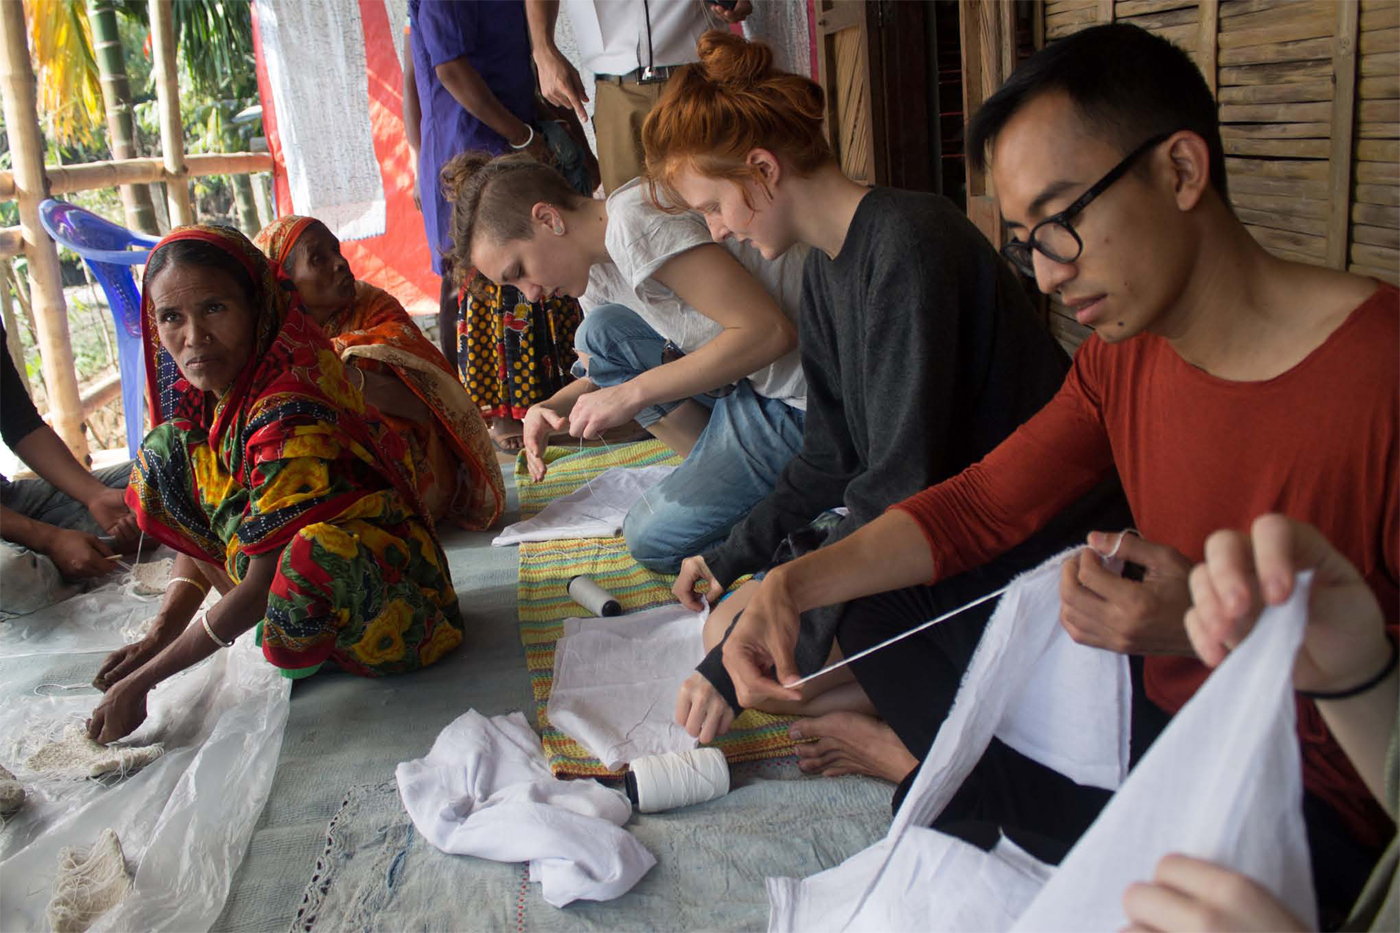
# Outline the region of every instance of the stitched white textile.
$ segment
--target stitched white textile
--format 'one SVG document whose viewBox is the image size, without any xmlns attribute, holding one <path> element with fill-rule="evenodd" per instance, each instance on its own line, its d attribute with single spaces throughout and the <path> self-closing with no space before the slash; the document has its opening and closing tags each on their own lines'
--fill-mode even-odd
<svg viewBox="0 0 1400 933">
<path fill-rule="evenodd" d="M 553 500 L 539 513 L 530 519 L 507 526 L 491 543 L 498 547 L 517 545 L 521 543 L 564 539 L 615 536 L 621 532 L 627 513 L 642 499 L 644 492 L 659 483 L 678 467 L 672 466 L 650 466 L 638 468 L 613 467 L 609 469 L 568 495 Z"/>
<path fill-rule="evenodd" d="M 696 614 L 675 603 L 644 612 L 605 619 L 568 619 L 563 622 L 564 634 L 556 643 L 553 680 L 548 707 L 549 721 L 579 743 L 611 770 L 642 756 L 689 751 L 697 741 L 673 720 L 678 688 L 704 657 L 703 629 L 709 610 Z"/>
<path fill-rule="evenodd" d="M 318 218 L 342 241 L 382 235 L 386 229 L 386 201 L 372 133 L 363 28 L 358 4 L 280 0 L 255 0 L 260 40 L 272 92 L 294 213 Z"/>
<path fill-rule="evenodd" d="M 401 799 L 416 828 L 432 844 L 448 854 L 472 855 L 503 862 L 529 862 L 531 881 L 541 884 L 543 898 L 554 907 L 562 907 L 577 899 L 608 900 L 627 892 L 655 863 L 655 859 L 631 834 L 620 828 L 630 817 L 631 805 L 623 794 L 590 780 L 564 781 L 552 777 L 539 740 L 521 712 L 487 719 L 472 709 L 452 722 L 440 734 L 426 757 L 398 764 L 396 773 Z"/>
<path fill-rule="evenodd" d="M 1289 604 L 1266 612 L 1256 629 L 1175 717 L 1057 871 L 1040 865 L 1005 841 L 987 855 L 924 827 L 942 810 L 986 745 L 988 731 L 962 732 L 956 726 L 976 725 L 967 708 L 996 699 L 977 689 L 988 681 L 1019 683 L 1015 654 L 991 657 L 997 646 L 984 637 L 951 714 L 924 763 L 886 839 L 838 867 L 803 880 L 769 878 L 770 930 L 921 929 L 1004 930 L 1029 930 L 1115 930 L 1126 926 L 1120 899 L 1129 883 L 1150 878 L 1160 857 L 1175 851 L 1215 861 L 1259 881 L 1307 923 L 1316 924 L 1308 851 L 1300 807 L 1301 775 L 1291 683 L 1292 660 L 1303 633 L 1310 575 L 1303 575 Z M 1043 567 L 1026 576 L 1008 597 L 1031 586 L 1051 587 L 1054 577 Z M 1054 872 L 1032 900 L 1026 886 Z M 1005 597 L 987 630 L 991 633 L 1004 609 L 1016 604 Z M 968 890 L 991 892 L 987 897 L 969 898 Z"/>
</svg>

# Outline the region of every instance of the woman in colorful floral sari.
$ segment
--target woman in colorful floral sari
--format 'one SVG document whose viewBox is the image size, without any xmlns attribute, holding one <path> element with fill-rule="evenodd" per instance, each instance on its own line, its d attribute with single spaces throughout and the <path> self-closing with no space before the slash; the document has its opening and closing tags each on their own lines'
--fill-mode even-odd
<svg viewBox="0 0 1400 933">
<path fill-rule="evenodd" d="M 104 743 L 128 734 L 145 718 L 146 695 L 157 683 L 201 660 L 254 627 L 265 657 L 291 677 L 307 676 L 329 661 L 352 673 L 373 676 L 410 671 L 434 662 L 462 641 L 462 621 L 446 560 L 415 488 L 412 460 L 401 437 L 366 417 L 365 403 L 328 339 L 303 311 L 297 292 L 247 239 L 229 227 L 180 227 L 157 245 L 146 268 L 141 312 L 154 428 L 142 443 L 126 498 L 144 532 L 179 551 L 172 580 L 150 636 L 109 656 L 95 682 L 106 694 L 92 714 L 88 734 Z M 195 614 L 211 582 L 223 597 L 206 612 Z"/>
<path fill-rule="evenodd" d="M 307 314 L 321 326 L 364 394 L 390 429 L 407 440 L 415 469 L 418 491 L 433 519 L 446 519 L 472 531 L 488 528 L 496 522 L 504 505 L 504 485 L 482 416 L 442 354 L 421 332 L 393 295 L 354 278 L 337 239 L 323 223 L 313 218 L 291 215 L 272 222 L 258 234 L 255 243 L 295 283 Z"/>
</svg>

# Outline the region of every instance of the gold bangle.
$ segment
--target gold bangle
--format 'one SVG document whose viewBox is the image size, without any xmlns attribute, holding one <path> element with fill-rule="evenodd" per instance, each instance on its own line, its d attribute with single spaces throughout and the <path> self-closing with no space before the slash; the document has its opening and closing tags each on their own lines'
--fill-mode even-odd
<svg viewBox="0 0 1400 933">
<path fill-rule="evenodd" d="M 359 383 L 356 389 L 363 394 L 365 383 L 365 375 L 357 366 L 351 365 L 349 368 L 358 375 L 358 379 Z"/>
<path fill-rule="evenodd" d="M 202 595 L 207 595 L 209 588 L 208 586 L 203 586 L 197 581 L 191 578 L 183 576 L 173 576 L 168 580 L 167 589 L 177 583 L 186 583 L 200 590 Z"/>
</svg>

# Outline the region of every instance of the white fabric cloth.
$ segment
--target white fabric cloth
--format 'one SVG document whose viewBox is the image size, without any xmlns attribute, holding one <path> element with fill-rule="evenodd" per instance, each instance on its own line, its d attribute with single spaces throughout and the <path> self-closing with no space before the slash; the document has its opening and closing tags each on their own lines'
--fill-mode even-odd
<svg viewBox="0 0 1400 933">
<path fill-rule="evenodd" d="M 649 202 L 646 185 L 637 178 L 614 191 L 607 199 L 608 220 L 605 243 L 612 262 L 595 264 L 580 304 L 585 313 L 608 302 L 622 304 L 643 318 L 654 330 L 688 355 L 721 333 L 722 326 L 692 307 L 652 276 L 671 258 L 695 247 L 714 243 L 704 219 L 696 212 L 667 213 Z M 773 261 L 766 260 L 758 250 L 729 238 L 722 244 L 765 288 L 795 327 L 800 318 L 803 269 L 809 249 L 804 246 L 795 246 Z M 806 384 L 796 349 L 748 376 L 758 394 L 779 400 L 805 411 Z"/>
<path fill-rule="evenodd" d="M 529 862 L 531 880 L 541 884 L 544 900 L 560 908 L 577 899 L 608 900 L 627 892 L 655 863 L 655 859 L 631 834 L 620 828 L 630 817 L 631 805 L 623 794 L 590 780 L 560 781 L 551 775 L 540 742 L 521 712 L 487 718 L 472 709 L 449 724 L 440 734 L 426 757 L 398 764 L 396 777 L 403 804 L 418 831 L 434 846 L 450 854 L 470 855 L 505 862 Z"/>
<path fill-rule="evenodd" d="M 718 17 L 711 18 L 700 0 L 647 0 L 646 6 L 638 0 L 564 0 L 563 8 L 572 25 L 584 66 L 596 74 L 626 74 L 644 65 L 669 66 L 697 61 L 696 44 L 701 35 L 710 29 L 727 27 Z M 649 55 L 647 20 L 650 16 L 651 49 Z"/>
<path fill-rule="evenodd" d="M 271 88 L 294 213 L 318 218 L 342 241 L 382 235 L 386 229 L 386 200 L 372 133 L 363 27 L 358 4 L 277 0 L 255 0 L 259 35 Z"/>
<path fill-rule="evenodd" d="M 1289 604 L 1266 612 L 1254 632 L 1224 663 L 1170 723 L 1058 870 L 1038 864 L 1004 840 L 988 854 L 926 828 L 956 791 L 986 744 L 983 730 L 969 735 L 958 728 L 969 723 L 965 710 L 989 699 L 978 687 L 993 677 L 1002 685 L 1022 682 L 1012 664 L 986 663 L 985 655 L 997 649 L 983 639 L 947 724 L 939 734 L 886 838 L 838 867 L 803 880 L 769 878 L 770 930 L 1117 930 L 1127 925 L 1120 900 L 1128 884 L 1150 878 L 1161 857 L 1175 851 L 1214 861 L 1257 880 L 1309 924 L 1316 925 L 1309 857 L 1301 811 L 1301 772 L 1291 680 L 1292 663 L 1304 628 L 1310 575 L 1303 575 Z M 1028 575 L 1030 584 L 1049 585 L 1042 567 Z M 974 749 L 970 754 L 949 754 L 964 744 Z"/>
<path fill-rule="evenodd" d="M 709 609 L 696 613 L 674 604 L 640 613 L 612 618 L 568 619 L 563 622 L 564 636 L 556 642 L 553 679 L 548 709 L 549 721 L 576 741 L 612 770 L 643 756 L 689 751 L 697 741 L 673 720 L 677 690 L 704 657 L 703 630 Z"/>
<path fill-rule="evenodd" d="M 626 516 L 633 506 L 641 500 L 644 493 L 676 470 L 676 466 L 650 466 L 637 468 L 615 467 L 605 471 L 572 493 L 552 501 L 534 517 L 505 527 L 491 544 L 498 547 L 511 546 L 523 543 L 575 538 L 610 537 L 620 533 Z"/>
</svg>

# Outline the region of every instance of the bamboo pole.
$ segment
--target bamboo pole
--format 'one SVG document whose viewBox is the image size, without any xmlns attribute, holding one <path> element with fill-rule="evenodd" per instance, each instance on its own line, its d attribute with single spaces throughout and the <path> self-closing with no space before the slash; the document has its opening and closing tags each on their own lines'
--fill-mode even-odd
<svg viewBox="0 0 1400 933">
<path fill-rule="evenodd" d="M 123 46 L 120 37 L 114 0 L 88 0 L 88 9 L 106 116 L 109 137 L 113 158 L 119 160 L 137 157 L 136 135 L 132 111 L 130 84 L 125 66 Z M 127 228 L 150 234 L 158 233 L 150 188 L 143 186 L 127 184 L 120 187 Z"/>
<path fill-rule="evenodd" d="M 50 195 L 136 184 L 148 184 L 172 180 L 161 158 L 141 158 L 45 167 Z M 268 172 L 273 169 L 272 157 L 266 153 L 211 153 L 185 156 L 184 175 L 186 179 L 199 176 L 245 174 Z M 0 200 L 7 200 L 6 191 L 13 191 L 12 173 L 0 171 Z"/>
<path fill-rule="evenodd" d="M 33 390 L 29 380 L 22 342 L 14 312 L 13 304 L 7 276 L 0 277 L 0 317 L 2 317 L 6 338 L 6 350 L 10 355 L 18 375 L 28 393 L 32 398 Z"/>
<path fill-rule="evenodd" d="M 0 228 L 0 257 L 9 257 L 20 254 L 23 250 L 23 242 L 22 231 L 20 227 Z"/>
<path fill-rule="evenodd" d="M 194 218 L 185 167 L 183 132 L 180 110 L 172 0 L 149 0 L 155 78 L 157 87 L 163 155 L 171 223 L 172 227 L 193 223 Z"/>
<path fill-rule="evenodd" d="M 36 84 L 30 61 L 23 4 L 16 2 L 0 2 L 0 81 L 7 138 L 12 157 L 23 241 L 28 262 L 32 306 L 35 317 L 52 427 L 80 462 L 87 462 L 88 446 L 82 427 L 82 411 L 63 297 L 57 249 L 40 224 L 38 206 L 45 194 L 42 158 L 42 138 L 36 111 Z"/>
</svg>

